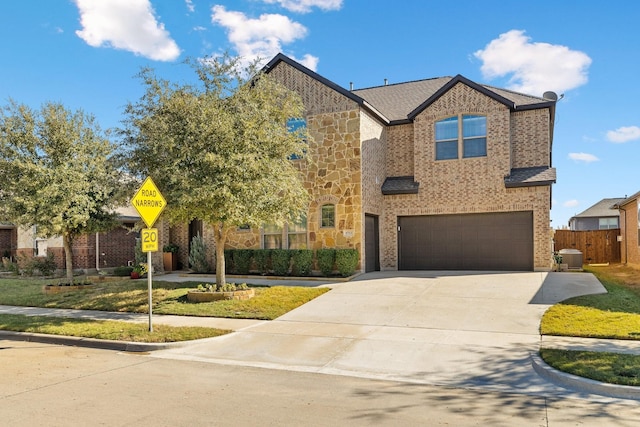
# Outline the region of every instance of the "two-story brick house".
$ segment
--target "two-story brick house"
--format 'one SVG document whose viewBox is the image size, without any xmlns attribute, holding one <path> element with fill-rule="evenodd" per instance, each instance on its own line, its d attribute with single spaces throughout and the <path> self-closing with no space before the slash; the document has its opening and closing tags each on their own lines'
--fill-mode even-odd
<svg viewBox="0 0 640 427">
<path fill-rule="evenodd" d="M 265 66 L 265 73 L 300 94 L 306 109 L 305 117 L 293 120 L 288 126 L 306 125 L 311 136 L 306 158 L 295 160 L 311 198 L 305 222 L 278 228 L 266 226 L 259 230 L 239 229 L 229 236 L 229 248 L 356 248 L 361 252 L 361 270 L 455 269 L 469 270 L 549 270 L 551 263 L 550 212 L 551 184 L 555 182 L 555 169 L 550 166 L 556 98 L 553 92 L 542 98 L 478 84 L 461 76 L 437 78 L 356 90 L 346 90 L 280 53 Z M 189 237 L 200 231 L 211 245 L 210 230 L 197 223 L 168 229 L 170 239 L 184 248 L 180 258 L 186 258 Z"/>
</svg>

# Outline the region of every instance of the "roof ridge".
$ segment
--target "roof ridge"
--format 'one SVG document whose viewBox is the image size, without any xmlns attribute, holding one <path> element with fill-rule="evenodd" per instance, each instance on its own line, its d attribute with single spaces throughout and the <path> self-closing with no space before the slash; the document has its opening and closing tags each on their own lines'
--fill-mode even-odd
<svg viewBox="0 0 640 427">
<path fill-rule="evenodd" d="M 453 79 L 453 76 L 442 76 L 438 77 L 434 77 L 407 81 L 395 83 L 385 84 L 376 86 L 372 86 L 363 88 L 355 89 L 351 92 L 354 92 L 372 89 L 382 88 L 396 86 L 413 83 L 417 83 L 434 80 L 443 79 Z"/>
</svg>

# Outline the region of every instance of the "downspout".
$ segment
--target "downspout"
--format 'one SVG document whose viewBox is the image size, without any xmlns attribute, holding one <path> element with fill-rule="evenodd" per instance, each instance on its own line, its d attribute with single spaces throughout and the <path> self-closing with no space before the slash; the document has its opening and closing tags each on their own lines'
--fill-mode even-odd
<svg viewBox="0 0 640 427">
<path fill-rule="evenodd" d="M 99 232 L 96 232 L 95 240 L 96 242 L 96 265 L 96 269 L 99 273 L 100 269 L 100 259 L 99 240 Z"/>
<path fill-rule="evenodd" d="M 625 252 L 624 250 L 625 255 L 625 259 L 624 263 L 626 266 L 628 259 L 628 248 L 626 234 L 627 229 L 626 216 L 626 211 L 627 210 L 620 206 L 618 206 L 618 209 L 624 212 L 625 235 L 621 236 L 623 237 Z"/>
</svg>

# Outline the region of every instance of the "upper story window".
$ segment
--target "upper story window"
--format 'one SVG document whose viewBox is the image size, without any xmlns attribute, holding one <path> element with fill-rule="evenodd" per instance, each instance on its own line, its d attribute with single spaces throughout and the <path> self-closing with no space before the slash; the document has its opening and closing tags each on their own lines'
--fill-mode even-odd
<svg viewBox="0 0 640 427">
<path fill-rule="evenodd" d="M 321 228 L 328 228 L 335 227 L 335 204 L 326 204 L 321 207 Z"/>
<path fill-rule="evenodd" d="M 296 133 L 300 134 L 301 139 L 306 142 L 305 133 L 306 135 L 306 120 L 303 118 L 291 118 L 287 120 L 286 126 L 288 131 L 292 133 Z M 301 158 L 301 156 L 296 154 L 292 154 L 289 158 L 291 160 L 296 160 Z"/>
<path fill-rule="evenodd" d="M 458 115 L 441 120 L 435 123 L 435 132 L 436 160 L 458 159 L 460 151 L 463 158 L 479 157 L 483 157 L 487 155 L 486 146 L 486 116 L 476 115 Z"/>
</svg>

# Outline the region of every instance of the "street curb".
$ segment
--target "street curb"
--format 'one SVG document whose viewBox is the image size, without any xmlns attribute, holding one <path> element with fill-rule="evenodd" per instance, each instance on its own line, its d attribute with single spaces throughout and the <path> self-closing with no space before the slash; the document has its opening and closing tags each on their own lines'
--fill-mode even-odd
<svg viewBox="0 0 640 427">
<path fill-rule="evenodd" d="M 624 399 L 640 400 L 640 387 L 628 386 L 605 383 L 563 372 L 556 369 L 547 364 L 540 356 L 538 352 L 530 353 L 532 367 L 542 378 L 566 388 L 575 390 L 591 394 L 595 394 L 610 397 Z"/>
<path fill-rule="evenodd" d="M 181 347 L 194 341 L 188 341 L 164 343 L 146 343 L 119 341 L 79 337 L 31 333 L 8 331 L 0 331 L 0 339 L 41 343 L 81 347 L 130 352 L 147 352 Z"/>
</svg>

